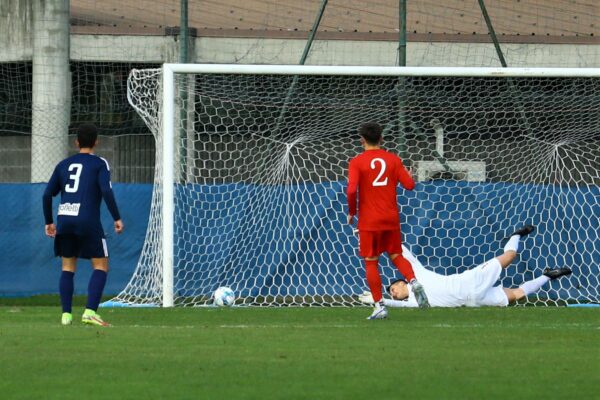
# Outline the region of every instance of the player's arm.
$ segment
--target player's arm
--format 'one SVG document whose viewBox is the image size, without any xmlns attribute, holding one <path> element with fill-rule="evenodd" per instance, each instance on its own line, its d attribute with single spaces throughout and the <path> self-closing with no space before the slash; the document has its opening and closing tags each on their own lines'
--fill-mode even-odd
<svg viewBox="0 0 600 400">
<path fill-rule="evenodd" d="M 359 171 L 356 164 L 353 159 L 349 164 L 348 181 L 347 193 L 348 207 L 348 223 L 351 224 L 353 219 L 356 214 L 357 208 L 357 196 L 359 180 Z"/>
<path fill-rule="evenodd" d="M 53 222 L 52 207 L 52 198 L 57 195 L 60 191 L 60 184 L 59 180 L 58 165 L 54 170 L 52 175 L 47 185 L 42 198 L 44 218 L 45 220 L 45 232 L 47 236 L 54 237 L 56 234 L 56 228 Z"/>
<path fill-rule="evenodd" d="M 417 302 L 410 298 L 406 300 L 401 300 L 383 299 L 385 306 L 399 308 L 414 308 L 418 307 Z M 359 301 L 365 304 L 371 305 L 374 304 L 373 298 L 370 292 L 367 291 L 362 293 L 362 294 L 358 296 Z"/>
<path fill-rule="evenodd" d="M 411 298 L 410 298 L 406 300 L 400 300 L 384 299 L 384 305 L 388 307 L 403 308 L 419 308 L 418 303 Z"/>
<path fill-rule="evenodd" d="M 121 218 L 114 195 L 110 178 L 110 171 L 106 162 L 102 164 L 99 173 L 99 184 L 100 188 L 103 198 L 112 217 L 113 217 L 115 230 L 116 233 L 121 233 L 124 227 Z"/>
<path fill-rule="evenodd" d="M 400 184 L 407 190 L 413 190 L 415 187 L 415 183 L 411 175 L 406 168 L 400 159 L 398 157 L 399 165 L 399 166 L 397 170 L 397 179 Z"/>
</svg>

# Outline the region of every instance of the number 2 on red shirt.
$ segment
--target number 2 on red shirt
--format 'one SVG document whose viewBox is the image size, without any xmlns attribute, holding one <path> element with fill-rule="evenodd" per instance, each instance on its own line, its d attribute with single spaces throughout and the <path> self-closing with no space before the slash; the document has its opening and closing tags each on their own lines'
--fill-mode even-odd
<svg viewBox="0 0 600 400">
<path fill-rule="evenodd" d="M 377 176 L 373 182 L 372 181 L 372 186 L 386 186 L 388 182 L 388 178 L 386 177 L 382 180 L 380 179 L 384 176 L 386 169 L 386 165 L 385 161 L 381 158 L 374 158 L 373 160 L 372 158 L 370 165 L 371 169 L 375 170 L 377 168 L 376 164 L 379 164 L 380 170 Z"/>
</svg>

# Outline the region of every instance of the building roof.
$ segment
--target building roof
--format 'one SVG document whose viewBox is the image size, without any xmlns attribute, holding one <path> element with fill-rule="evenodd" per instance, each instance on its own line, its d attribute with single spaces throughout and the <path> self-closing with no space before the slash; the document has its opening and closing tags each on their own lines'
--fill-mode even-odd
<svg viewBox="0 0 600 400">
<path fill-rule="evenodd" d="M 189 0 L 189 27 L 196 28 L 198 35 L 223 36 L 233 35 L 304 37 L 311 28 L 321 6 L 322 0 L 243 0 Z M 537 37 L 539 41 L 548 41 L 548 38 L 584 38 L 597 44 L 600 36 L 600 2 L 593 0 L 509 0 L 505 1 L 487 1 L 486 6 L 495 30 L 499 36 Z M 73 29 L 82 33 L 138 33 L 147 34 L 164 32 L 165 28 L 180 25 L 180 0 L 71 0 L 71 17 Z M 376 0 L 367 2 L 358 0 L 333 0 L 328 3 L 317 32 L 347 37 L 356 34 L 367 37 L 393 40 L 398 35 L 399 13 L 397 0 Z M 451 37 L 462 35 L 488 35 L 488 30 L 477 0 L 414 0 L 407 2 L 407 31 L 412 35 L 443 35 Z"/>
</svg>

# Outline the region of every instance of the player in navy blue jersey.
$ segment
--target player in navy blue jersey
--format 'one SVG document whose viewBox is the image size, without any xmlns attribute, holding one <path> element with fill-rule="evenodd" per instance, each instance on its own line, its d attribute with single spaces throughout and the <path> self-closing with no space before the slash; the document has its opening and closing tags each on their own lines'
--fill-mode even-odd
<svg viewBox="0 0 600 400">
<path fill-rule="evenodd" d="M 105 286 L 108 270 L 108 251 L 105 237 L 100 218 L 100 206 L 103 198 L 114 220 L 115 233 L 120 234 L 124 229 L 112 189 L 109 166 L 106 160 L 91 153 L 97 142 L 97 131 L 95 126 L 86 124 L 78 127 L 77 142 L 80 152 L 62 161 L 56 166 L 43 195 L 43 208 L 45 220 L 45 234 L 55 239 L 54 246 L 55 255 L 62 257 L 62 271 L 59 284 L 62 309 L 62 325 L 69 325 L 72 321 L 72 298 L 74 290 L 73 280 L 78 258 L 91 259 L 93 270 L 88 287 L 88 296 L 86 308 L 82 317 L 82 323 L 101 326 L 110 326 L 96 312 Z M 58 213 L 57 224 L 53 224 L 52 200 L 59 192 L 61 197 Z"/>
</svg>

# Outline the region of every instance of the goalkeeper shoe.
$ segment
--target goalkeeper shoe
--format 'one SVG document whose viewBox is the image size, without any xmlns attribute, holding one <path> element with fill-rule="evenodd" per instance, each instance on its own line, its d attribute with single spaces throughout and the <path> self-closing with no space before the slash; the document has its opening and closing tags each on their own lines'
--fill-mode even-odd
<svg viewBox="0 0 600 400">
<path fill-rule="evenodd" d="M 358 296 L 358 300 L 363 303 L 371 305 L 374 304 L 374 300 L 372 295 L 370 292 L 366 291 L 360 295 Z"/>
<path fill-rule="evenodd" d="M 551 279 L 552 280 L 556 279 L 562 276 L 567 276 L 571 274 L 572 274 L 572 270 L 570 268 L 564 267 L 562 268 L 556 268 L 552 269 L 548 268 L 544 268 L 543 275 Z"/>
<path fill-rule="evenodd" d="M 424 287 L 415 279 L 411 280 L 411 285 L 413 293 L 418 304 L 419 308 L 429 308 L 430 306 Z"/>
<path fill-rule="evenodd" d="M 523 237 L 531 233 L 535 230 L 535 226 L 531 225 L 524 225 L 524 226 L 518 229 L 509 236 L 507 237 L 509 238 L 515 235 L 519 235 L 519 236 Z"/>
<path fill-rule="evenodd" d="M 63 314 L 62 312 L 61 323 L 63 325 L 71 325 L 72 323 L 72 314 L 70 313 L 64 312 Z"/>
<path fill-rule="evenodd" d="M 386 308 L 387 307 L 378 305 L 379 306 L 376 306 L 373 312 L 367 319 L 368 320 L 382 319 L 386 319 L 388 315 L 388 313 Z"/>
<path fill-rule="evenodd" d="M 102 320 L 102 319 L 99 314 L 98 315 L 95 311 L 88 309 L 86 309 L 82 317 L 82 323 L 90 325 L 100 326 L 104 327 L 108 327 L 111 325 L 110 324 Z"/>
</svg>

